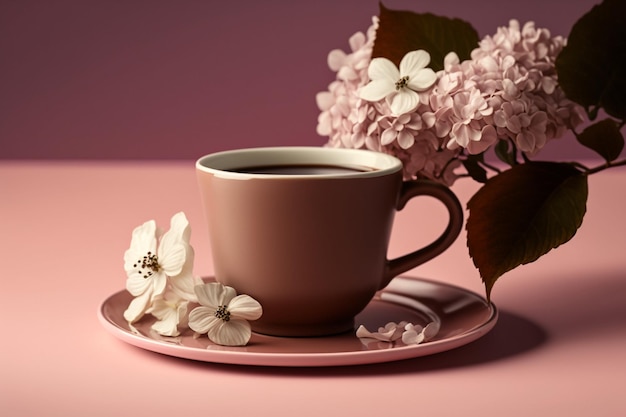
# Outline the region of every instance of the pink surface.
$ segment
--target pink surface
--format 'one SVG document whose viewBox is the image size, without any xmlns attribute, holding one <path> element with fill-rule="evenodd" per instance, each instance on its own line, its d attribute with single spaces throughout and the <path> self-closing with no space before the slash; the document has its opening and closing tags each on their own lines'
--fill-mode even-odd
<svg viewBox="0 0 626 417">
<path fill-rule="evenodd" d="M 48 163 L 4 162 L 0 164 L 0 248 L 2 296 L 0 316 L 3 339 L 0 358 L 0 408 L 6 416 L 141 416 L 272 415 L 297 416 L 344 415 L 370 416 L 409 413 L 420 415 L 507 416 L 623 416 L 626 412 L 623 387 L 626 382 L 626 280 L 624 193 L 626 170 L 604 172 L 590 178 L 590 199 L 585 223 L 573 241 L 531 265 L 516 269 L 495 286 L 493 297 L 501 313 L 497 325 L 489 334 L 465 347 L 431 356 L 384 364 L 318 369 L 290 369 L 219 365 L 173 358 L 129 346 L 104 331 L 95 314 L 103 299 L 124 288 L 123 255 L 134 227 L 151 218 L 166 227 L 173 213 L 185 210 L 193 228 L 192 242 L 197 252 L 195 272 L 204 276 L 213 273 L 194 169 L 193 163 Z M 461 238 L 446 253 L 410 273 L 453 284 L 483 294 L 482 286 Z M 411 232 L 419 223 L 427 233 L 438 233 L 441 210 L 418 201 L 399 214 L 390 249 L 392 255 L 414 247 Z M 473 185 L 463 181 L 454 188 L 465 203 Z"/>
<path fill-rule="evenodd" d="M 218 150 L 254 146 L 291 145 L 320 145 L 327 140 L 314 133 L 318 114 L 314 94 L 325 89 L 334 77 L 326 63 L 328 53 L 335 48 L 348 49 L 348 39 L 354 32 L 365 31 L 378 11 L 378 0 L 256 1 L 153 0 L 149 1 L 20 0 L 0 1 L 0 158 L 140 158 L 189 159 Z M 527 0 L 504 3 L 500 0 L 457 1 L 425 0 L 385 0 L 386 7 L 432 13 L 465 19 L 473 24 L 481 36 L 492 34 L 514 17 L 523 22 L 534 20 L 538 26 L 550 29 L 554 35 L 567 36 L 574 22 L 600 0 L 541 1 Z M 585 153 L 580 145 L 562 146 L 561 159 Z M 545 150 L 554 155 L 552 145 Z"/>
</svg>

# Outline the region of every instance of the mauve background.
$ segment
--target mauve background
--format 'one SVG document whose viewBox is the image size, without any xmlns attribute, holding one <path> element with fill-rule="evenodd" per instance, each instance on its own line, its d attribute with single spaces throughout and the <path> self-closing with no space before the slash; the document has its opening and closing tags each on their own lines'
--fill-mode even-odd
<svg viewBox="0 0 626 417">
<path fill-rule="evenodd" d="M 315 133 L 318 112 L 314 96 L 334 79 L 325 61 L 330 49 L 348 49 L 348 39 L 355 31 L 365 31 L 378 11 L 377 0 L 256 1 L 252 0 L 171 0 L 0 0 L 0 159 L 194 159 L 208 152 L 239 147 L 278 145 L 322 145 L 326 140 Z M 566 36 L 576 20 L 600 0 L 449 1 L 443 0 L 384 0 L 386 7 L 458 17 L 471 22 L 481 36 L 494 33 L 497 26 L 507 25 L 509 19 L 531 20 L 557 34 Z M 563 159 L 591 155 L 569 138 L 566 146 L 548 146 L 542 156 Z"/>
</svg>

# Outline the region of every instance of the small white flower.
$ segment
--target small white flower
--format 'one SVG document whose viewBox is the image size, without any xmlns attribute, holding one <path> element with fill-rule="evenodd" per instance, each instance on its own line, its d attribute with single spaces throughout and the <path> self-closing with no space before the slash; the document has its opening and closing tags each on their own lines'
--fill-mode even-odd
<svg viewBox="0 0 626 417">
<path fill-rule="evenodd" d="M 170 229 L 164 234 L 157 229 L 155 221 L 151 220 L 133 230 L 130 247 L 124 254 L 124 267 L 127 274 L 126 288 L 134 297 L 124 314 L 125 319 L 130 323 L 138 322 L 152 305 L 153 301 L 165 291 L 168 283 L 168 277 L 177 277 L 185 271 L 190 271 L 189 263 L 193 262 L 192 250 L 189 244 L 189 224 L 184 214 L 180 212 L 172 216 Z M 189 272 L 178 280 L 174 279 L 172 283 L 174 287 L 178 288 L 180 293 L 185 293 L 184 289 L 193 278 Z"/>
<path fill-rule="evenodd" d="M 371 332 L 362 325 L 356 330 L 356 336 L 365 341 L 375 340 L 392 343 L 401 339 L 405 345 L 418 344 L 432 339 L 438 332 L 440 327 L 439 323 L 432 322 L 424 327 L 403 321 L 399 323 L 391 322 L 387 323 L 384 327 L 380 327 L 377 332 Z"/>
<path fill-rule="evenodd" d="M 430 63 L 430 56 L 425 50 L 418 50 L 407 53 L 402 59 L 399 68 L 389 59 L 380 57 L 372 59 L 368 69 L 368 75 L 371 81 L 359 90 L 359 97 L 372 103 L 386 98 L 391 110 L 392 114 L 396 116 L 414 111 L 419 106 L 419 96 L 417 92 L 427 90 L 435 83 L 437 76 L 433 70 L 425 67 Z"/>
<path fill-rule="evenodd" d="M 418 325 L 416 326 L 410 323 L 405 326 L 405 330 L 402 335 L 402 339 L 403 343 L 407 345 L 414 344 L 419 344 L 431 340 L 438 332 L 440 328 L 439 323 L 432 322 L 423 327 Z"/>
<path fill-rule="evenodd" d="M 387 323 L 384 327 L 379 327 L 377 332 L 371 332 L 362 325 L 360 325 L 356 332 L 356 336 L 362 339 L 374 339 L 380 341 L 389 342 L 393 342 L 401 338 L 403 329 L 408 323 L 404 321 L 399 323 L 391 322 Z"/>
<path fill-rule="evenodd" d="M 175 292 L 166 292 L 163 296 L 155 299 L 151 306 L 146 312 L 151 314 L 158 319 L 152 326 L 152 329 L 162 336 L 179 336 L 180 334 L 178 327 L 185 324 L 189 301 L 179 297 Z"/>
<path fill-rule="evenodd" d="M 247 344 L 251 336 L 251 327 L 247 320 L 255 320 L 262 316 L 262 307 L 258 302 L 248 295 L 237 295 L 233 288 L 219 283 L 206 283 L 194 287 L 200 306 L 193 309 L 189 315 L 189 327 L 196 332 L 202 334 L 207 333 L 209 339 L 218 345 L 231 346 L 243 346 Z"/>
</svg>

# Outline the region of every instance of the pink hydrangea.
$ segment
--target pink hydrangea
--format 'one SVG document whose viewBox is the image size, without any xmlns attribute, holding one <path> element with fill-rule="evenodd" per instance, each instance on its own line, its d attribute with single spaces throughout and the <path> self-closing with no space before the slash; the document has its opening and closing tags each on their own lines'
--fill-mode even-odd
<svg viewBox="0 0 626 417">
<path fill-rule="evenodd" d="M 444 149 L 442 140 L 425 131 L 427 122 L 423 120 L 422 111 L 428 99 L 427 93 L 420 93 L 420 105 L 414 113 L 397 116 L 393 116 L 386 101 L 369 102 L 359 97 L 358 90 L 369 82 L 368 71 L 379 18 L 374 17 L 373 22 L 366 34 L 358 33 L 349 38 L 352 52 L 348 54 L 335 50 L 329 54 L 329 67 L 337 73 L 337 78 L 329 86 L 328 91 L 318 93 L 316 99 L 321 112 L 318 118 L 317 133 L 330 139 L 325 146 L 374 150 L 396 156 L 404 162 L 404 174 L 406 178 L 424 177 L 452 184 L 456 178 L 453 170 L 460 164 L 453 161 L 460 152 Z"/>
<path fill-rule="evenodd" d="M 533 155 L 542 149 L 549 140 L 560 137 L 566 130 L 575 127 L 583 121 L 583 110 L 568 99 L 558 85 L 554 61 L 566 42 L 562 37 L 552 37 L 547 29 L 537 29 L 532 21 L 521 27 L 516 20 L 511 20 L 508 27 L 500 27 L 494 36 L 486 36 L 471 54 L 471 59 L 461 62 L 455 53 L 448 54 L 433 86 L 427 90 L 419 92 L 419 103 L 416 109 L 406 114 L 393 115 L 386 100 L 371 102 L 359 98 L 358 90 L 370 82 L 368 73 L 378 22 L 376 16 L 366 34 L 357 33 L 350 40 L 351 54 L 336 50 L 329 54 L 329 67 L 338 74 L 327 91 L 318 94 L 317 102 L 321 112 L 318 121 L 317 133 L 330 139 L 326 146 L 369 149 L 395 155 L 403 161 L 405 178 L 428 178 L 450 185 L 461 175 L 456 173 L 464 154 L 480 154 L 500 140 L 510 140 L 520 151 Z"/>
</svg>

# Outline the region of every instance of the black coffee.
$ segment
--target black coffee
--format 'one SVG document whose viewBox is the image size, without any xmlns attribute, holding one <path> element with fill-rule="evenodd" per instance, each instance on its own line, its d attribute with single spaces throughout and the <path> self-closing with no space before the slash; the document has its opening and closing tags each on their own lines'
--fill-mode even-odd
<svg viewBox="0 0 626 417">
<path fill-rule="evenodd" d="M 373 171 L 373 168 L 365 167 L 359 167 L 328 165 L 277 165 L 273 166 L 262 166 L 244 167 L 235 169 L 231 169 L 228 171 L 255 174 L 286 175 L 315 175 L 344 174 Z"/>
</svg>

